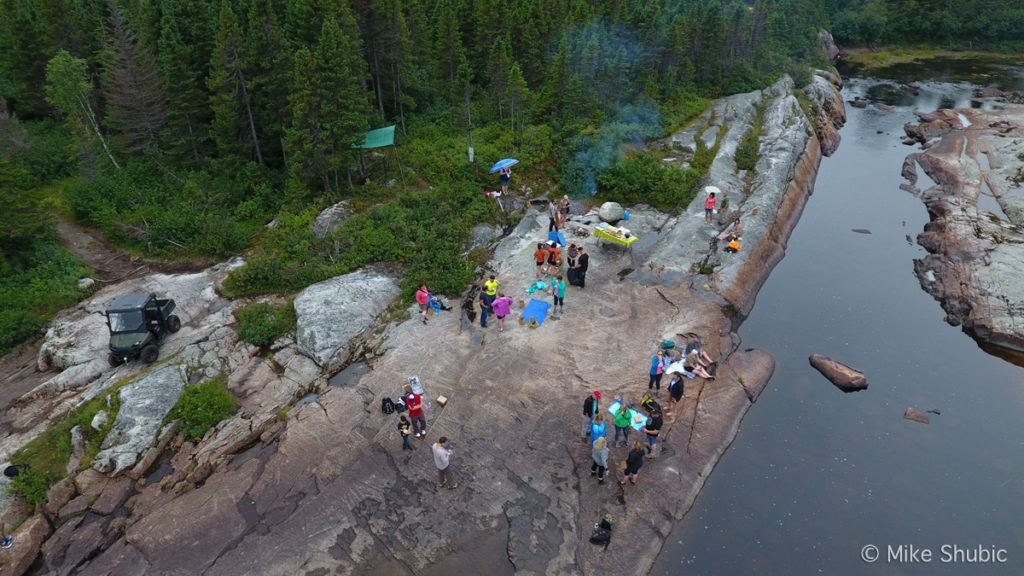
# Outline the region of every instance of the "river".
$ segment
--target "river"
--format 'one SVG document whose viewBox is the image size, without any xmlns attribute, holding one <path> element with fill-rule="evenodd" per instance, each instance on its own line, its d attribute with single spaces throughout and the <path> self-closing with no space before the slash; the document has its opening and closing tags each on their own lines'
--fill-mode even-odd
<svg viewBox="0 0 1024 576">
<path fill-rule="evenodd" d="M 1024 88 L 1024 71 L 1000 65 L 942 61 L 924 65 L 904 65 L 886 72 L 903 81 L 922 81 L 921 94 L 895 94 L 893 110 L 847 108 L 848 118 L 837 153 L 822 162 L 814 193 L 790 239 L 786 255 L 762 288 L 752 313 L 740 329 L 743 346 L 767 349 L 778 361 L 774 377 L 743 422 L 739 434 L 714 471 L 689 514 L 669 538 L 651 574 L 736 575 L 1024 574 L 1024 369 L 985 353 L 968 335 L 944 322 L 941 306 L 920 288 L 911 262 L 925 253 L 913 240 L 928 220 L 922 201 L 899 189 L 902 160 L 912 150 L 900 143 L 903 123 L 915 121 L 911 111 L 969 105 L 972 81 Z M 851 394 L 841 393 L 807 364 L 811 353 L 827 354 L 862 369 L 869 377 L 869 390 Z M 943 562 L 941 545 L 1005 549 L 1007 562 L 970 566 Z M 905 545 L 932 551 L 931 562 L 887 562 L 887 548 Z M 854 77 L 843 91 L 846 100 L 865 94 L 877 81 Z M 902 417 L 907 406 L 938 410 L 927 426 Z M 861 560 L 863 547 L 878 546 L 882 557 L 874 564 Z"/>
</svg>

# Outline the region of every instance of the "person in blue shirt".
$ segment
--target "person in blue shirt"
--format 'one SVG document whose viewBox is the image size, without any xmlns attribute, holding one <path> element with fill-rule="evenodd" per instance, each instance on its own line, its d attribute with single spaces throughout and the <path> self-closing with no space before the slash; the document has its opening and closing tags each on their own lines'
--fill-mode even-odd
<svg viewBox="0 0 1024 576">
<path fill-rule="evenodd" d="M 591 444 L 599 438 L 607 437 L 607 434 L 603 414 L 597 414 L 594 419 L 591 430 Z"/>
<path fill-rule="evenodd" d="M 649 374 L 649 379 L 648 390 L 655 389 L 660 393 L 660 385 L 666 366 L 666 362 L 665 355 L 663 350 L 659 350 L 651 359 L 651 364 Z"/>
</svg>

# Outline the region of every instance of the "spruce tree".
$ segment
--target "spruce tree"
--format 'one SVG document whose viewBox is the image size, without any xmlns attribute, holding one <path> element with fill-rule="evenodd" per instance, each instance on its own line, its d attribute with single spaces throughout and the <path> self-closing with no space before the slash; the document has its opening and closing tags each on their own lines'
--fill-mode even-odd
<svg viewBox="0 0 1024 576">
<path fill-rule="evenodd" d="M 146 48 L 141 46 L 119 7 L 111 0 L 107 0 L 110 12 L 104 38 L 104 48 L 101 56 L 103 89 L 106 105 L 106 123 L 117 135 L 118 144 L 127 152 L 138 152 L 155 143 L 165 118 L 165 104 L 163 88 L 157 74 L 154 59 Z"/>
<path fill-rule="evenodd" d="M 278 165 L 281 160 L 285 117 L 280 113 L 287 108 L 290 79 L 290 55 L 271 0 L 249 0 L 245 50 L 245 65 L 256 122 L 261 130 L 262 150 L 265 160 L 272 165 Z"/>
<path fill-rule="evenodd" d="M 236 15 L 227 0 L 222 0 L 216 38 L 210 66 L 210 74 L 207 81 L 213 115 L 211 133 L 222 158 L 237 161 L 254 160 L 262 165 L 263 159 L 253 106 L 250 97 L 250 89 L 245 73 L 242 39 Z"/>
</svg>

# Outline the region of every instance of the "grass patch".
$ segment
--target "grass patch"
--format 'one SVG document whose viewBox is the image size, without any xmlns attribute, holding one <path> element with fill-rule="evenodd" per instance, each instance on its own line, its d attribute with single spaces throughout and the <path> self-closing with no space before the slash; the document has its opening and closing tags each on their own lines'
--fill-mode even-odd
<svg viewBox="0 0 1024 576">
<path fill-rule="evenodd" d="M 106 394 L 90 400 L 74 410 L 62 421 L 31 441 L 12 456 L 11 461 L 15 464 L 28 466 L 12 481 L 11 490 L 25 498 L 27 502 L 34 505 L 43 502 L 50 487 L 67 475 L 67 464 L 72 453 L 71 429 L 79 425 L 85 439 L 85 455 L 82 461 L 82 467 L 88 467 L 96 456 L 105 437 L 112 427 L 120 406 L 117 390 L 129 381 L 125 381 L 117 384 Z M 102 429 L 97 431 L 91 427 L 92 418 L 101 410 L 106 410 L 109 416 Z"/>
<path fill-rule="evenodd" d="M 926 47 L 893 47 L 875 51 L 869 50 L 851 50 L 844 52 L 844 56 L 848 63 L 852 64 L 862 71 L 869 71 L 894 65 L 937 58 L 956 59 L 976 59 L 1018 61 L 1021 55 L 986 51 L 970 50 L 961 51 Z"/>
<path fill-rule="evenodd" d="M 180 398 L 168 416 L 168 420 L 180 419 L 180 431 L 186 440 L 191 441 L 202 438 L 209 429 L 235 412 L 238 406 L 238 402 L 226 388 L 227 377 L 222 374 L 214 378 L 186 387 Z"/>
<path fill-rule="evenodd" d="M 667 135 L 686 127 L 706 110 L 710 102 L 709 99 L 690 92 L 685 92 L 661 105 L 661 118 L 663 131 Z"/>
<path fill-rule="evenodd" d="M 760 136 L 763 129 L 763 118 L 764 112 L 763 105 L 759 105 L 750 128 L 738 145 L 735 155 L 736 166 L 738 170 L 753 170 L 757 163 L 760 157 Z M 807 117 L 812 117 L 809 113 Z"/>
<path fill-rule="evenodd" d="M 236 311 L 235 316 L 238 321 L 237 334 L 242 340 L 259 347 L 268 347 L 280 337 L 294 327 L 296 320 L 294 308 L 290 301 L 280 305 L 268 303 L 256 303 L 248 305 Z"/>
</svg>

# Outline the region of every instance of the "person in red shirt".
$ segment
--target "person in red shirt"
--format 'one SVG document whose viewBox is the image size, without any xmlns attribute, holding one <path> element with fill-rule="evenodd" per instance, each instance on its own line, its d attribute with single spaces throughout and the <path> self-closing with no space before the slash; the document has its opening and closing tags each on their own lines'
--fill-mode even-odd
<svg viewBox="0 0 1024 576">
<path fill-rule="evenodd" d="M 421 284 L 415 295 L 415 298 L 420 310 L 421 319 L 425 325 L 427 322 L 427 311 L 429 304 L 429 291 L 426 284 Z"/>
<path fill-rule="evenodd" d="M 411 385 L 405 385 L 405 394 L 403 398 L 409 413 L 409 417 L 412 422 L 415 439 L 425 436 L 426 428 L 426 422 L 422 404 L 422 399 L 420 395 L 413 392 Z"/>
</svg>

